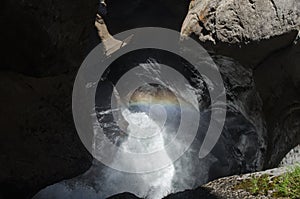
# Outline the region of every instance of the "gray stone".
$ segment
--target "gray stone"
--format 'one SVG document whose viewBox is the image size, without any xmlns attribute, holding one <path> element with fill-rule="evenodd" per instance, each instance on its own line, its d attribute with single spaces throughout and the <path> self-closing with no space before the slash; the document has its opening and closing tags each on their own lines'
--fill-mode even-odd
<svg viewBox="0 0 300 199">
<path fill-rule="evenodd" d="M 300 74 L 299 66 L 300 60 L 300 45 L 299 43 L 293 44 L 288 48 L 280 50 L 257 66 L 254 72 L 255 83 L 263 102 L 263 110 L 268 130 L 267 141 L 268 145 L 265 163 L 265 168 L 273 168 L 277 166 L 285 155 L 293 148 L 300 143 L 300 123 L 299 125 L 300 117 L 300 84 L 299 80 Z"/>
<path fill-rule="evenodd" d="M 244 65 L 253 67 L 274 51 L 287 46 L 294 40 L 298 33 L 300 22 L 300 2 L 292 0 L 241 0 L 195 0 L 191 2 L 189 11 L 183 24 L 181 31 L 182 37 L 194 35 L 207 46 L 207 42 L 213 43 L 209 46 L 216 52 L 214 53 L 227 55 L 236 59 Z"/>
<path fill-rule="evenodd" d="M 279 166 L 289 166 L 297 164 L 300 164 L 300 145 L 299 145 L 294 148 L 287 154 L 286 155 L 281 162 Z"/>
</svg>

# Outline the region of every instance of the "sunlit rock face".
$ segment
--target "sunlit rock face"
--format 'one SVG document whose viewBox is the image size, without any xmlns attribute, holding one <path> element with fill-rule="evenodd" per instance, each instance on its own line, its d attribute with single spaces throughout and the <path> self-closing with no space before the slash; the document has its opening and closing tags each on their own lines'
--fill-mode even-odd
<svg viewBox="0 0 300 199">
<path fill-rule="evenodd" d="M 254 67 L 258 65 L 263 61 L 271 54 L 292 44 L 298 34 L 300 22 L 300 14 L 299 16 L 300 4 L 298 0 L 262 0 L 258 1 L 220 0 L 195 0 L 191 1 L 188 13 L 181 28 L 182 36 L 193 35 L 200 41 L 214 50 L 215 54 L 228 56 L 233 58 L 240 62 L 243 66 Z"/>
</svg>

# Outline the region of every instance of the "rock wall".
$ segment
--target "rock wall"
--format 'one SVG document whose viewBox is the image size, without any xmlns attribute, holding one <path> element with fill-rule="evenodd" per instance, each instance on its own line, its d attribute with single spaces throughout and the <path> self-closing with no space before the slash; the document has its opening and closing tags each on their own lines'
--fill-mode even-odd
<svg viewBox="0 0 300 199">
<path fill-rule="evenodd" d="M 33 76 L 39 76 L 54 75 L 69 71 L 78 68 L 83 57 L 86 53 L 89 40 L 89 35 L 93 31 L 94 17 L 97 10 L 97 0 L 79 1 L 67 0 L 63 2 L 56 0 L 52 1 L 48 0 L 27 0 L 23 1 L 13 0 L 3 0 L 1 8 L 1 25 L 6 31 L 1 31 L 1 35 L 0 39 L 3 49 L 1 69 L 17 71 Z"/>
<path fill-rule="evenodd" d="M 61 180 L 78 175 L 88 169 L 91 159 L 78 138 L 73 125 L 71 111 L 71 98 L 72 86 L 76 71 L 88 50 L 98 41 L 94 36 L 94 20 L 97 8 L 97 0 L 82 1 L 34 0 L 4 0 L 1 7 L 0 22 L 3 29 L 0 34 L 0 41 L 2 45 L 0 80 L 0 115 L 2 127 L 0 135 L 0 170 L 0 198 L 28 198 L 37 190 Z M 108 2 L 108 14 L 106 20 L 109 29 L 112 34 L 131 28 L 146 26 L 157 26 L 181 30 L 182 36 L 191 35 L 208 49 L 212 54 L 229 56 L 235 66 L 241 66 L 252 75 L 246 75 L 250 88 L 259 92 L 260 97 L 254 96 L 249 92 L 240 91 L 238 87 L 230 93 L 234 97 L 240 112 L 255 126 L 259 133 L 262 145 L 268 144 L 260 149 L 263 159 L 263 167 L 268 168 L 277 166 L 286 153 L 300 142 L 299 132 L 300 128 L 300 99 L 299 44 L 297 38 L 300 22 L 300 1 L 294 0 L 192 0 L 189 7 L 189 1 L 179 0 L 116 0 Z M 233 70 L 227 69 L 223 71 L 232 84 L 240 83 Z M 258 100 L 262 99 L 262 108 Z M 240 100 L 244 104 L 237 104 Z"/>
<path fill-rule="evenodd" d="M 71 1 L 27 0 L 23 1 L 11 0 L 3 0 L 1 4 L 0 22 L 1 26 L 0 40 L 1 44 L 0 99 L 0 116 L 1 120 L 0 147 L 0 198 L 29 198 L 37 191 L 45 186 L 60 180 L 73 177 L 87 170 L 91 164 L 91 157 L 79 140 L 73 122 L 71 108 L 71 96 L 74 77 L 89 47 L 89 36 L 94 30 L 94 17 L 97 10 L 97 1 Z"/>
<path fill-rule="evenodd" d="M 83 1 L 79 0 L 68 0 L 64 1 L 52 0 L 2 0 L 1 5 L 0 22 L 2 29 L 0 36 L 1 47 L 0 86 L 0 114 L 2 129 L 0 135 L 0 170 L 0 198 L 29 198 L 40 189 L 63 179 L 75 177 L 85 171 L 91 166 L 91 156 L 85 149 L 78 137 L 73 122 L 71 107 L 71 98 L 73 83 L 78 68 L 90 49 L 98 44 L 99 40 L 96 35 L 94 24 L 98 1 L 94 0 Z M 158 0 L 151 1 L 131 0 L 110 1 L 107 20 L 111 32 L 116 33 L 126 29 L 142 26 L 163 26 L 179 30 L 188 6 L 187 1 L 172 7 L 169 2 Z M 165 17 L 159 17 L 162 13 Z"/>
<path fill-rule="evenodd" d="M 277 166 L 282 158 L 293 148 L 300 143 L 300 96 L 300 70 L 299 66 L 300 60 L 300 46 L 298 42 L 285 49 L 278 51 L 269 57 L 256 67 L 255 74 L 256 84 L 264 104 L 264 112 L 268 130 L 268 143 L 267 158 L 265 164 L 265 168 L 272 168 Z"/>
<path fill-rule="evenodd" d="M 78 137 L 73 124 L 71 109 L 71 101 L 72 79 L 65 75 L 61 75 L 54 77 L 37 78 L 24 76 L 24 75 L 11 72 L 1 72 L 0 75 L 1 82 L 0 86 L 1 96 L 0 115 L 2 128 L 0 135 L 1 145 L 0 149 L 1 153 L 0 158 L 0 195 L 4 198 L 29 198 L 37 191 L 47 185 L 65 178 L 70 178 L 75 176 L 89 168 L 91 161 L 90 155 L 85 149 Z"/>
<path fill-rule="evenodd" d="M 214 54 L 223 54 L 233 58 L 239 62 L 245 67 L 250 67 L 254 72 L 254 77 L 256 85 L 263 103 L 263 112 L 268 133 L 265 140 L 268 145 L 265 158 L 264 168 L 271 168 L 277 166 L 287 152 L 300 143 L 299 130 L 299 103 L 300 99 L 299 92 L 299 67 L 300 48 L 298 38 L 300 26 L 300 2 L 296 0 L 263 0 L 259 1 L 253 0 L 246 1 L 234 0 L 223 0 L 219 1 L 215 0 L 193 0 L 190 5 L 189 10 L 181 30 L 182 37 L 188 36 L 192 36 L 209 49 Z"/>
</svg>

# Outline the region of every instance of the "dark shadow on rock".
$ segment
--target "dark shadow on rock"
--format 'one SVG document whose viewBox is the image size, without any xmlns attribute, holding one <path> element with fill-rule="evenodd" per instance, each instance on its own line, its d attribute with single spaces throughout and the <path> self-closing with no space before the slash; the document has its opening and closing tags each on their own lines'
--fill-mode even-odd
<svg viewBox="0 0 300 199">
<path fill-rule="evenodd" d="M 120 32 L 131 29 L 141 27 L 158 27 L 169 28 L 175 30 L 180 31 L 182 23 L 188 11 L 189 1 L 175 0 L 153 0 L 149 1 L 137 0 L 116 0 L 114 1 L 107 1 L 107 7 L 108 13 L 105 19 L 109 30 L 113 35 Z"/>
<path fill-rule="evenodd" d="M 172 194 L 171 194 L 163 199 L 197 199 L 201 198 L 210 199 L 222 199 L 222 198 L 215 195 L 211 193 L 211 191 L 209 189 L 201 187 L 198 188 L 194 190 L 187 190 L 183 192 Z"/>
<path fill-rule="evenodd" d="M 210 199 L 222 199 L 224 198 L 215 195 L 211 193 L 211 192 L 209 189 L 201 187 L 198 188 L 194 190 L 187 190 L 182 192 L 171 194 L 164 198 L 165 199 L 197 199 L 201 198 Z M 123 193 L 107 198 L 108 199 L 138 199 L 140 198 L 134 195 L 135 194 L 127 193 Z"/>
<path fill-rule="evenodd" d="M 264 167 L 267 169 L 276 167 L 287 153 L 293 148 L 300 143 L 300 133 L 299 135 L 300 125 L 299 123 L 300 119 L 300 72 L 299 68 L 300 54 L 300 43 L 299 42 L 270 56 L 256 68 L 254 74 L 256 86 L 264 103 L 263 110 L 265 117 L 268 131 L 267 140 L 268 144 L 266 158 Z"/>
<path fill-rule="evenodd" d="M 140 199 L 138 197 L 133 194 L 129 193 L 120 193 L 122 194 L 118 194 L 114 196 L 112 196 L 106 199 Z"/>
</svg>

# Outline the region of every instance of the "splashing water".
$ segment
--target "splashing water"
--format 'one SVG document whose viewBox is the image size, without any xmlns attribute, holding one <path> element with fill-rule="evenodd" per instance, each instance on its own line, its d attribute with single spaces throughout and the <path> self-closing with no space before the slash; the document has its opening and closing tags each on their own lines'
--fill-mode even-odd
<svg viewBox="0 0 300 199">
<path fill-rule="evenodd" d="M 201 142 L 196 138 L 193 144 L 179 159 L 166 167 L 152 172 L 144 173 L 127 173 L 110 168 L 95 160 L 92 166 L 87 172 L 82 175 L 72 179 L 63 181 L 48 187 L 39 192 L 34 198 L 39 199 L 80 199 L 84 198 L 95 199 L 99 199 L 106 198 L 119 193 L 128 192 L 132 193 L 139 197 L 154 199 L 159 199 L 169 194 L 195 188 L 205 183 L 219 175 L 224 175 L 232 173 L 231 169 L 237 172 L 239 171 L 234 168 L 239 166 L 238 159 L 232 155 L 231 148 L 234 148 L 238 141 L 233 142 L 229 131 L 224 133 L 228 136 L 221 137 L 219 143 L 216 147 L 215 152 L 211 153 L 204 159 L 199 159 L 198 153 Z M 158 157 L 157 161 L 162 161 L 169 160 L 172 154 L 164 150 L 169 141 L 173 140 L 176 128 L 170 124 L 176 125 L 180 120 L 178 117 L 181 108 L 191 111 L 196 111 L 193 104 L 188 104 L 184 107 L 179 107 L 175 99 L 169 94 L 164 95 L 163 93 L 155 95 L 147 96 L 148 89 L 141 89 L 133 96 L 130 107 L 122 105 L 119 110 L 109 110 L 103 110 L 102 114 L 106 115 L 116 111 L 121 115 L 118 122 L 120 124 L 126 121 L 126 125 L 122 125 L 122 130 L 126 132 L 126 138 L 120 140 L 119 149 L 132 153 L 150 153 L 159 150 L 163 151 L 162 156 Z M 176 96 L 192 98 L 193 92 L 197 98 L 195 101 L 199 102 L 203 93 L 203 87 L 201 78 L 195 77 L 195 84 L 200 84 L 196 90 L 189 85 L 185 85 L 177 88 Z M 150 165 L 154 162 L 138 162 L 134 159 L 126 159 L 117 151 L 113 154 L 108 154 L 111 158 L 112 163 L 116 160 L 129 167 L 133 168 L 137 165 Z M 201 122 L 198 133 L 199 137 L 206 131 L 206 127 L 210 120 L 210 115 L 203 112 L 201 118 Z M 149 62 L 151 63 L 141 64 L 144 68 L 153 70 L 159 75 L 160 70 L 156 62 Z M 95 147 L 101 147 L 101 140 L 95 140 Z M 246 125 L 244 132 L 249 132 L 249 127 Z M 148 77 L 155 77 L 150 70 Z M 179 146 L 183 143 L 178 142 L 174 143 Z M 194 120 L 191 113 L 189 120 Z M 182 87 L 189 89 L 189 91 L 182 89 Z M 240 118 L 240 116 L 234 116 L 233 118 Z M 241 133 L 241 129 L 239 124 L 238 128 Z M 248 136 L 247 141 L 252 137 Z M 236 123 L 234 119 L 231 123 Z"/>
<path fill-rule="evenodd" d="M 158 171 L 140 174 L 132 174 L 116 171 L 115 173 L 107 172 L 103 180 L 105 180 L 105 185 L 100 192 L 104 194 L 105 197 L 123 192 L 130 192 L 135 194 L 140 197 L 144 197 L 156 199 L 162 198 L 172 191 L 172 181 L 175 170 L 173 165 L 169 165 L 169 166 Z M 122 143 L 120 147 L 123 150 L 133 153 L 150 153 L 164 148 L 164 139 L 163 133 L 165 133 L 163 127 L 159 125 L 144 112 L 139 112 L 133 113 L 126 109 L 122 113 L 128 124 L 127 132 L 129 136 L 127 140 Z M 150 162 L 143 162 L 143 163 L 132 160 L 123 159 L 122 162 L 133 168 L 138 164 L 154 164 Z M 168 159 L 170 158 L 165 150 L 162 157 L 161 155 L 157 161 L 161 161 L 161 159 Z M 117 153 L 115 157 L 117 159 L 122 159 L 122 157 Z M 117 188 L 110 186 L 111 185 L 118 185 Z M 157 106 L 155 112 L 160 111 Z"/>
<path fill-rule="evenodd" d="M 159 199 L 171 193 L 182 191 L 188 188 L 192 188 L 205 180 L 205 178 L 198 178 L 199 174 L 192 176 L 191 174 L 195 167 L 200 165 L 191 163 L 199 160 L 192 161 L 191 155 L 185 155 L 182 159 L 159 170 L 145 173 L 127 173 L 110 168 L 95 160 L 92 167 L 84 174 L 80 176 L 48 187 L 37 194 L 34 198 L 50 199 L 57 198 L 71 199 L 87 198 L 94 199 L 105 198 L 120 193 L 129 192 L 143 198 Z M 118 125 L 126 120 L 127 125 L 123 125 L 123 129 L 127 133 L 126 139 L 122 140 L 118 149 L 132 153 L 152 153 L 161 149 L 162 152 L 156 161 L 165 161 L 170 160 L 169 154 L 165 150 L 165 146 L 172 140 L 176 134 L 176 126 L 180 120 L 180 108 L 192 108 L 190 107 L 180 107 L 176 96 L 188 96 L 192 91 L 176 90 L 180 94 L 175 96 L 174 93 L 165 86 L 158 87 L 149 85 L 137 90 L 132 96 L 129 107 L 119 104 L 118 110 L 103 110 L 100 114 L 106 115 L 116 111 L 122 114 L 118 119 Z M 156 164 L 153 162 L 138 162 L 134 159 L 125 159 L 118 151 L 114 154 L 110 154 L 112 162 L 117 160 L 128 167 L 134 169 L 136 165 L 147 165 Z M 159 64 L 151 60 L 146 64 L 141 64 L 142 67 L 149 70 L 147 76 L 151 78 L 159 74 Z M 101 151 L 96 147 L 101 147 L 101 140 L 96 137 L 94 139 L 96 150 Z M 186 88 L 192 88 L 186 85 Z M 182 143 L 175 143 L 179 145 Z"/>
</svg>

